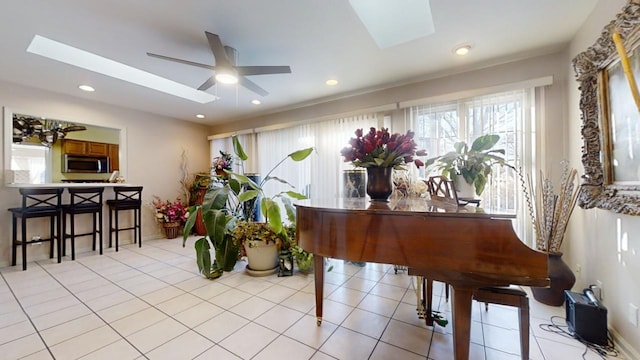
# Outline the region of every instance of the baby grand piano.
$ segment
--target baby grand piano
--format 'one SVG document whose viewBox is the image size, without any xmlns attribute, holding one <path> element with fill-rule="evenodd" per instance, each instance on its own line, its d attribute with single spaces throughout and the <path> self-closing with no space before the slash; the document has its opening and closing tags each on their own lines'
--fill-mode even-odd
<svg viewBox="0 0 640 360">
<path fill-rule="evenodd" d="M 452 287 L 452 313 L 455 360 L 468 359 L 472 293 L 475 288 L 514 284 L 532 286 L 548 286 L 547 265 L 547 255 L 532 249 L 522 243 L 514 233 L 510 219 L 513 215 L 489 213 L 481 208 L 468 206 L 463 207 L 422 199 L 402 199 L 388 203 L 371 202 L 361 199 L 346 199 L 306 200 L 297 203 L 297 238 L 302 249 L 314 254 L 314 267 L 317 326 L 321 326 L 324 276 L 324 257 L 328 257 L 362 262 L 371 262 L 402 265 L 417 269 L 417 273 L 428 274 L 431 279 L 449 283 Z"/>
</svg>

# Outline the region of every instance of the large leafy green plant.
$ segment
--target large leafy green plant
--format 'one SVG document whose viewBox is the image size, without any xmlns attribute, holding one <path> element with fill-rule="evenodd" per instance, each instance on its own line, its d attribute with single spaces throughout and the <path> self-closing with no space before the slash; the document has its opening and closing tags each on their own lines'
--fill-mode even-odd
<svg viewBox="0 0 640 360">
<path fill-rule="evenodd" d="M 304 195 L 291 190 L 278 193 L 269 197 L 264 191 L 265 184 L 272 181 L 280 182 L 294 188 L 291 184 L 282 179 L 271 175 L 287 158 L 297 162 L 304 160 L 313 152 L 313 148 L 306 148 L 289 154 L 274 166 L 259 183 L 242 174 L 225 170 L 226 176 L 222 177 L 222 185 L 208 190 L 202 205 L 191 207 L 190 216 L 185 224 L 183 239 L 183 247 L 196 220 L 197 209 L 201 207 L 207 235 L 195 241 L 196 258 L 199 271 L 207 278 L 216 278 L 221 276 L 224 271 L 231 271 L 237 260 L 240 244 L 232 234 L 236 221 L 253 221 L 257 201 L 268 227 L 275 233 L 286 238 L 286 229 L 283 225 L 281 210 L 278 201 L 282 202 L 284 206 L 289 219 L 295 219 L 295 210 L 290 199 L 306 199 Z M 235 156 L 241 161 L 245 161 L 249 158 L 244 151 L 238 139 L 234 135 L 232 139 Z M 215 261 L 211 261 L 210 250 L 212 246 L 215 251 Z"/>
<path fill-rule="evenodd" d="M 492 172 L 492 167 L 497 164 L 503 166 L 513 167 L 507 164 L 504 158 L 505 153 L 505 149 L 492 149 L 498 142 L 500 138 L 499 135 L 486 134 L 475 139 L 470 148 L 465 141 L 456 142 L 454 145 L 454 150 L 440 156 L 428 159 L 425 165 L 428 167 L 433 166 L 442 172 L 440 173 L 457 183 L 459 174 L 466 183 L 474 186 L 476 195 L 481 195 Z M 460 185 L 456 183 L 456 187 L 460 189 Z"/>
</svg>

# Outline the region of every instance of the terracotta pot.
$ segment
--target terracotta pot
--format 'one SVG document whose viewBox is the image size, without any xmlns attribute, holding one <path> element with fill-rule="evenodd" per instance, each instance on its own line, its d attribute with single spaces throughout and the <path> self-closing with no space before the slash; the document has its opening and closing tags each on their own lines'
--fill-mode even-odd
<svg viewBox="0 0 640 360">
<path fill-rule="evenodd" d="M 550 281 L 549 287 L 532 287 L 531 289 L 534 297 L 537 301 L 547 305 L 556 306 L 562 306 L 565 302 L 564 291 L 572 288 L 576 280 L 575 276 L 570 268 L 562 259 L 562 253 L 550 253 L 548 259 L 548 270 Z"/>
<path fill-rule="evenodd" d="M 200 208 L 197 213 L 196 220 L 194 226 L 195 231 L 197 235 L 202 236 L 206 235 L 207 232 L 202 215 L 202 211 Z M 196 194 L 194 205 L 202 205 L 207 189 L 205 188 L 200 188 L 195 191 L 195 196 Z"/>
<path fill-rule="evenodd" d="M 393 191 L 393 183 L 392 181 L 393 167 L 367 167 L 367 181 L 366 190 L 372 201 L 376 201 L 389 202 L 389 197 Z"/>
</svg>

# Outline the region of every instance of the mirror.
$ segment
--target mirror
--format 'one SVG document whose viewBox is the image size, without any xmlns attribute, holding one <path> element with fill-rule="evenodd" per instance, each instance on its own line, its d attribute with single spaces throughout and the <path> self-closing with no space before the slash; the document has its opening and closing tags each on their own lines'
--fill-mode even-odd
<svg viewBox="0 0 640 360">
<path fill-rule="evenodd" d="M 640 96 L 637 100 L 632 94 L 634 82 L 628 81 L 630 77 L 626 75 L 613 38 L 614 31 L 621 35 L 625 52 L 621 53 L 623 58 L 628 57 L 631 71 L 636 79 L 640 79 L 640 49 L 638 45 L 640 37 L 640 0 L 631 0 L 617 17 L 604 28 L 601 35 L 591 47 L 576 56 L 572 61 L 579 87 L 583 145 L 582 150 L 582 161 L 584 168 L 583 182 L 577 204 L 586 209 L 595 207 L 631 215 L 640 215 L 640 125 Z"/>
<path fill-rule="evenodd" d="M 29 184 L 85 182 L 107 182 L 114 171 L 121 172 L 124 158 L 122 160 L 124 130 L 95 125 L 86 122 L 80 123 L 66 119 L 52 118 L 21 111 L 12 111 L 5 107 L 4 112 L 4 158 L 5 184 Z"/>
</svg>

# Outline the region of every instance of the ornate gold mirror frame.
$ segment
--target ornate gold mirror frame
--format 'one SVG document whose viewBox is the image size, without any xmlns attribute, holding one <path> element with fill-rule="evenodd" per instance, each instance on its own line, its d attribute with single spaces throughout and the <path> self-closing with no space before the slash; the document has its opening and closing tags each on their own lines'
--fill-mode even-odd
<svg viewBox="0 0 640 360">
<path fill-rule="evenodd" d="M 619 33 L 632 61 L 640 64 L 640 49 L 637 45 L 640 37 L 640 0 L 630 0 L 620 14 L 603 29 L 602 33 L 593 46 L 576 56 L 572 61 L 581 94 L 580 99 L 581 118 L 583 122 L 581 130 L 583 139 L 582 160 L 584 171 L 582 187 L 578 200 L 579 206 L 586 209 L 595 207 L 631 215 L 640 215 L 640 170 L 640 157 L 634 160 L 633 154 L 640 155 L 640 141 L 631 136 L 634 127 L 640 127 L 640 109 L 636 108 L 631 92 L 620 63 L 620 58 L 612 37 L 615 30 Z M 638 147 L 637 154 L 630 148 L 631 157 L 620 150 L 625 147 Z M 623 118 L 627 121 L 618 120 L 616 129 L 616 118 Z M 635 78 L 640 79 L 637 68 Z M 617 107 L 625 107 L 621 111 Z"/>
</svg>

